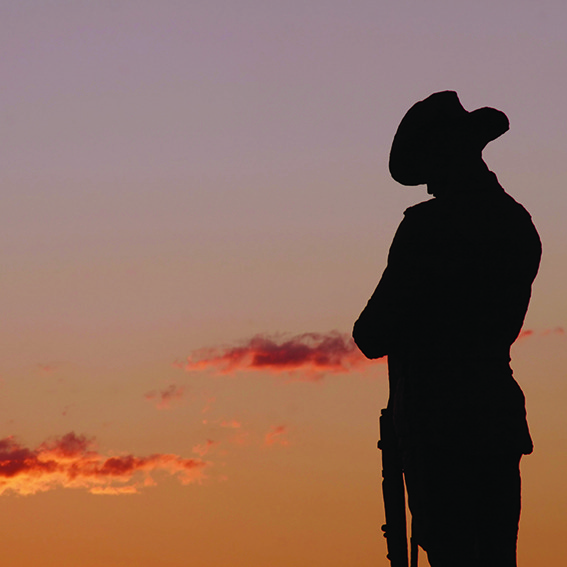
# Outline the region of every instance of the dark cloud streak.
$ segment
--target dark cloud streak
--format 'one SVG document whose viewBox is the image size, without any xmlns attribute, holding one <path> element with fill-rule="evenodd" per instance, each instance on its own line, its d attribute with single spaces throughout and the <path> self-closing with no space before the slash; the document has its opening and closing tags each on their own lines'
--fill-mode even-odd
<svg viewBox="0 0 567 567">
<path fill-rule="evenodd" d="M 189 356 L 184 367 L 186 371 L 205 370 L 211 369 L 223 374 L 229 374 L 239 371 L 265 371 L 275 373 L 297 373 L 304 379 L 313 380 L 320 379 L 323 373 L 346 373 L 354 369 L 361 369 L 377 362 L 366 359 L 358 349 L 350 336 L 336 331 L 326 333 L 306 333 L 288 338 L 265 335 L 256 335 L 239 346 L 230 346 L 197 350 Z"/>
</svg>

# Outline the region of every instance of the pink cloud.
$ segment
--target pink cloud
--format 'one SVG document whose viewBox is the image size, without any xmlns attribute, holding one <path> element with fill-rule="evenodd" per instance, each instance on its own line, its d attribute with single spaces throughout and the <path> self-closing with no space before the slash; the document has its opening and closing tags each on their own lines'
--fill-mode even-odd
<svg viewBox="0 0 567 567">
<path fill-rule="evenodd" d="M 283 424 L 278 426 L 272 426 L 270 430 L 265 436 L 264 441 L 265 446 L 272 446 L 278 444 L 284 446 L 289 446 L 289 441 L 284 438 L 287 428 Z"/>
<path fill-rule="evenodd" d="M 155 485 L 153 474 L 157 471 L 165 472 L 175 477 L 183 484 L 198 482 L 204 478 L 204 469 L 208 464 L 200 459 L 186 459 L 174 454 L 155 454 L 144 457 L 131 455 L 105 456 L 94 449 L 94 439 L 71 432 L 61 437 L 49 439 L 34 449 L 25 448 L 11 437 L 0 439 L 0 495 L 8 491 L 24 495 L 47 491 L 59 487 L 85 489 L 94 494 L 130 494 L 139 492 L 139 487 Z"/>
<path fill-rule="evenodd" d="M 159 391 L 154 390 L 149 392 L 144 395 L 145 399 L 155 402 L 157 409 L 168 409 L 172 403 L 180 400 L 183 396 L 184 392 L 184 388 L 172 384 L 163 390 Z"/>
<path fill-rule="evenodd" d="M 363 368 L 377 362 L 366 359 L 359 350 L 350 336 L 334 331 L 325 334 L 317 333 L 306 333 L 289 338 L 273 337 L 262 335 L 256 335 L 239 346 L 202 349 L 194 352 L 188 358 L 184 368 L 188 371 L 213 369 L 222 374 L 253 370 L 266 371 L 274 373 L 298 373 L 305 380 L 319 380 L 324 372 L 345 373 L 353 369 Z"/>
</svg>

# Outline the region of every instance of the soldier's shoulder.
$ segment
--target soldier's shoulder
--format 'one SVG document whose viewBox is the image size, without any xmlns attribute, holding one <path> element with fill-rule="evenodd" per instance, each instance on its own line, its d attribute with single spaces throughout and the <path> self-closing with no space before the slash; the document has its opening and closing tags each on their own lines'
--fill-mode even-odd
<svg viewBox="0 0 567 567">
<path fill-rule="evenodd" d="M 536 250 L 541 254 L 541 241 L 538 233 L 530 214 L 524 206 L 503 190 L 500 201 L 501 205 L 499 212 L 498 225 L 500 234 L 507 234 L 509 238 L 515 240 L 523 246 L 528 246 Z"/>
<path fill-rule="evenodd" d="M 488 185 L 494 190 L 488 192 L 488 193 L 502 209 L 508 213 L 516 216 L 525 220 L 529 219 L 531 223 L 531 216 L 524 206 L 514 199 L 501 185 L 496 175 L 491 171 L 489 177 L 490 181 Z"/>
<path fill-rule="evenodd" d="M 510 221 L 517 225 L 523 225 L 527 227 L 533 227 L 533 221 L 531 215 L 524 206 L 507 193 L 503 191 L 501 195 L 500 204 L 501 202 L 501 211 L 508 217 Z"/>
<path fill-rule="evenodd" d="M 531 215 L 523 205 L 514 199 L 511 195 L 504 191 L 503 192 L 502 199 L 506 206 L 510 208 L 516 214 L 522 217 L 531 219 Z"/>
<path fill-rule="evenodd" d="M 437 199 L 433 198 L 426 201 L 421 202 L 408 208 L 404 212 L 404 216 L 411 218 L 415 217 L 424 216 L 431 214 L 437 209 Z"/>
</svg>

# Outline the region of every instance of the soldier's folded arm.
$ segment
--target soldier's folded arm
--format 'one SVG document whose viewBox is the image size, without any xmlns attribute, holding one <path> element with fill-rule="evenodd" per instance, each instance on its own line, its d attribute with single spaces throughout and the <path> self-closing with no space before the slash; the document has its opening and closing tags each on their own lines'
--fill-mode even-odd
<svg viewBox="0 0 567 567">
<path fill-rule="evenodd" d="M 395 303 L 392 277 L 389 268 L 386 268 L 380 282 L 354 325 L 353 332 L 353 338 L 358 347 L 368 359 L 380 358 L 389 354 L 395 341 Z"/>
<path fill-rule="evenodd" d="M 420 239 L 420 225 L 414 221 L 415 216 L 412 210 L 418 207 L 412 207 L 404 212 L 405 216 L 397 230 L 390 248 L 387 265 L 377 287 L 354 325 L 353 338 L 359 348 L 367 358 L 376 359 L 391 354 L 398 346 L 402 332 L 407 309 L 403 298 L 407 295 L 407 282 L 412 281 L 416 277 L 407 261 L 414 253 L 415 241 Z"/>
</svg>

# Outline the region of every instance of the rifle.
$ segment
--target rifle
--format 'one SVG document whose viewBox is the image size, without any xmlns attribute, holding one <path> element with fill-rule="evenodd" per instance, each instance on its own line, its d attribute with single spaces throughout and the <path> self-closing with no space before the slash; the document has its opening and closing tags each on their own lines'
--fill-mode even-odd
<svg viewBox="0 0 567 567">
<path fill-rule="evenodd" d="M 401 456 L 395 431 L 391 408 L 381 410 L 380 423 L 380 440 L 377 447 L 382 451 L 382 487 L 386 521 L 382 528 L 387 542 L 388 558 L 392 567 L 408 567 L 408 551 L 406 521 L 405 491 L 402 462 Z M 410 540 L 410 567 L 417 567 L 418 553 L 417 543 L 412 536 Z"/>
</svg>

